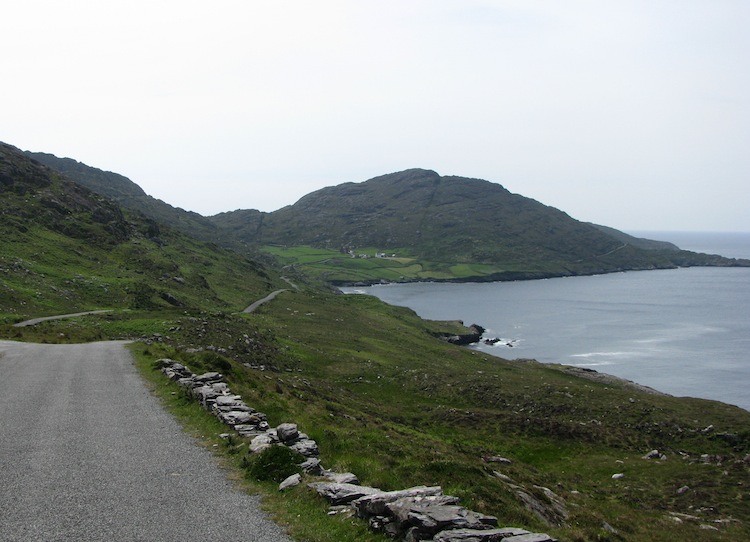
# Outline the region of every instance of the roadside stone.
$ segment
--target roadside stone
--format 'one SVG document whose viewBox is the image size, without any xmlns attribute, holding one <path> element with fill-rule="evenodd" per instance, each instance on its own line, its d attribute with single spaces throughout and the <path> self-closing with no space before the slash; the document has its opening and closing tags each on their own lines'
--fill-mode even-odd
<svg viewBox="0 0 750 542">
<path fill-rule="evenodd" d="M 522 535 L 533 534 L 528 531 L 523 529 L 509 528 L 499 528 L 497 529 L 478 530 L 474 529 L 459 529 L 444 531 L 440 532 L 433 538 L 434 542 L 502 542 L 502 540 L 515 540 L 515 537 Z"/>
<path fill-rule="evenodd" d="M 351 503 L 355 500 L 365 496 L 380 492 L 380 490 L 375 488 L 351 484 L 340 484 L 332 482 L 315 482 L 307 485 L 315 490 L 332 505 L 338 505 Z"/>
<path fill-rule="evenodd" d="M 221 412 L 218 417 L 225 423 L 233 426 L 241 424 L 247 424 L 250 419 L 251 414 L 248 412 L 237 410 L 232 410 L 228 412 Z"/>
<path fill-rule="evenodd" d="M 259 453 L 275 444 L 276 440 L 272 436 L 267 433 L 264 433 L 253 438 L 249 445 L 251 452 L 255 453 Z"/>
<path fill-rule="evenodd" d="M 418 486 L 411 488 L 397 491 L 379 492 L 359 499 L 353 503 L 359 517 L 364 518 L 371 516 L 382 515 L 389 513 L 387 505 L 402 499 L 435 496 L 442 496 L 442 488 L 439 486 Z M 410 504 L 417 504 L 413 500 Z"/>
<path fill-rule="evenodd" d="M 442 531 L 454 529 L 488 529 L 497 526 L 497 518 L 478 513 L 457 505 L 446 505 L 416 506 L 405 503 L 399 506 L 400 500 L 387 506 L 398 520 L 402 530 L 407 529 L 407 536 L 415 540 L 425 540 L 430 538 Z"/>
<path fill-rule="evenodd" d="M 311 439 L 301 439 L 293 444 L 289 445 L 289 448 L 294 450 L 306 457 L 316 457 L 319 455 L 319 451 L 317 443 Z"/>
<path fill-rule="evenodd" d="M 298 465 L 304 473 L 316 476 L 321 476 L 324 474 L 324 470 L 321 464 L 320 459 L 313 457 L 306 459 L 303 463 Z"/>
<path fill-rule="evenodd" d="M 194 379 L 197 382 L 203 383 L 216 382 L 221 381 L 223 378 L 222 374 L 217 372 L 209 372 L 199 375 L 195 376 Z"/>
<path fill-rule="evenodd" d="M 276 428 L 279 440 L 283 443 L 291 442 L 297 440 L 299 436 L 298 426 L 293 423 L 282 423 Z"/>
<path fill-rule="evenodd" d="M 301 475 L 298 473 L 296 473 L 283 480 L 279 486 L 279 491 L 283 491 L 291 487 L 297 486 L 301 483 L 302 479 Z"/>
</svg>

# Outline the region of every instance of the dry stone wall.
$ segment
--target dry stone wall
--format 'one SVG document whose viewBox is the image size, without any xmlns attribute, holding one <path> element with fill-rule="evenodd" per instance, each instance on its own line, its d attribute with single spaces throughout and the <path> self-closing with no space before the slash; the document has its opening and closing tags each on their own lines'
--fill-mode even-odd
<svg viewBox="0 0 750 542">
<path fill-rule="evenodd" d="M 498 519 L 461 507 L 457 497 L 445 495 L 439 486 L 422 486 L 396 491 L 383 491 L 377 488 L 362 486 L 355 474 L 333 472 L 322 468 L 317 443 L 298 428 L 297 424 L 286 422 L 271 428 L 267 416 L 245 403 L 239 395 L 233 394 L 220 373 L 212 372 L 196 375 L 181 363 L 168 359 L 157 361 L 161 371 L 169 378 L 185 389 L 186 393 L 242 437 L 249 439 L 249 448 L 254 454 L 276 445 L 286 446 L 300 453 L 307 460 L 299 466 L 306 476 L 314 479 L 307 485 L 329 502 L 333 513 L 348 513 L 367 522 L 370 528 L 406 542 L 428 541 L 441 542 L 556 542 L 549 535 L 514 527 L 499 527 Z M 279 487 L 281 491 L 302 483 L 303 475 L 295 474 L 282 482 Z"/>
</svg>

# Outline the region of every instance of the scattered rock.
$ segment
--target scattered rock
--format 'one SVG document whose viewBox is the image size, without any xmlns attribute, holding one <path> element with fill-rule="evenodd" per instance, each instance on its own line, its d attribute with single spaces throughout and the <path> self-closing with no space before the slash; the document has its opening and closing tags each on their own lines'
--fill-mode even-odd
<svg viewBox="0 0 750 542">
<path fill-rule="evenodd" d="M 665 455 L 661 453 L 657 450 L 656 449 L 649 452 L 645 455 L 644 454 L 643 459 L 650 460 L 654 459 L 665 460 L 667 459 L 666 455 Z"/>
<path fill-rule="evenodd" d="M 611 478 L 617 480 L 622 479 L 626 476 L 625 475 L 624 473 L 615 473 L 617 474 L 613 474 Z"/>
<path fill-rule="evenodd" d="M 293 443 L 288 445 L 288 447 L 296 451 L 302 455 L 306 457 L 317 457 L 319 454 L 319 449 L 316 442 L 314 440 L 307 438 L 303 439 L 300 439 Z"/>
<path fill-rule="evenodd" d="M 428 486 L 418 486 L 412 488 L 398 491 L 382 492 L 378 492 L 361 498 L 353 503 L 358 517 L 363 518 L 376 515 L 384 515 L 387 511 L 387 505 L 400 499 L 426 497 L 442 496 L 442 488 L 438 486 L 426 487 Z"/>
<path fill-rule="evenodd" d="M 254 453 L 259 453 L 275 444 L 277 442 L 269 433 L 264 433 L 253 438 L 250 443 L 250 450 Z"/>
<path fill-rule="evenodd" d="M 277 428 L 277 432 L 279 440 L 283 443 L 293 442 L 298 439 L 299 433 L 297 425 L 293 423 L 281 423 Z"/>
<path fill-rule="evenodd" d="M 488 529 L 484 530 L 468 529 L 458 529 L 440 532 L 433 538 L 434 542 L 501 542 L 504 540 L 516 540 L 517 536 L 533 534 L 523 529 L 511 528 L 501 528 L 497 529 Z M 548 536 L 545 540 L 551 540 Z"/>
<path fill-rule="evenodd" d="M 324 470 L 321 464 L 320 459 L 313 457 L 309 458 L 299 465 L 303 472 L 315 476 L 321 476 L 324 474 Z"/>
<path fill-rule="evenodd" d="M 280 483 L 279 487 L 279 491 L 283 491 L 291 487 L 299 485 L 302 481 L 302 476 L 298 473 L 297 473 L 290 476 Z"/>
<path fill-rule="evenodd" d="M 380 492 L 380 490 L 375 488 L 351 484 L 342 484 L 331 482 L 315 482 L 307 485 L 315 490 L 324 498 L 334 505 L 348 504 L 364 496 Z"/>
</svg>

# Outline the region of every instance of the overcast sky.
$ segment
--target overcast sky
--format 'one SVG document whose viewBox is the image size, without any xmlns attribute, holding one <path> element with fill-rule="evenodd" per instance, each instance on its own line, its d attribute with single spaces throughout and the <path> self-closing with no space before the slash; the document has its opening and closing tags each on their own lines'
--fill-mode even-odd
<svg viewBox="0 0 750 542">
<path fill-rule="evenodd" d="M 440 174 L 482 178 L 565 211 L 573 217 L 626 230 L 750 231 L 750 3 L 746 0 L 547 0 L 210 1 L 174 0 L 27 0 L 4 3 L 0 36 L 0 139 L 23 149 L 53 153 L 128 176 L 152 196 L 205 215 L 242 208 L 274 211 L 317 189 L 414 167 L 436 170 Z"/>
</svg>

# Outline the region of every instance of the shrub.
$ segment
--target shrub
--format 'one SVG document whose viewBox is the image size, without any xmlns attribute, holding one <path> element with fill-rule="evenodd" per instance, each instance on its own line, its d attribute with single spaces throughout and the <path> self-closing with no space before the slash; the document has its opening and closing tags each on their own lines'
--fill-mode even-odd
<svg viewBox="0 0 750 542">
<path fill-rule="evenodd" d="M 279 483 L 288 477 L 296 473 L 302 473 L 299 464 L 305 461 L 305 457 L 293 450 L 283 445 L 276 445 L 270 447 L 255 455 L 248 456 L 243 463 L 248 477 L 260 481 L 271 481 Z"/>
</svg>

